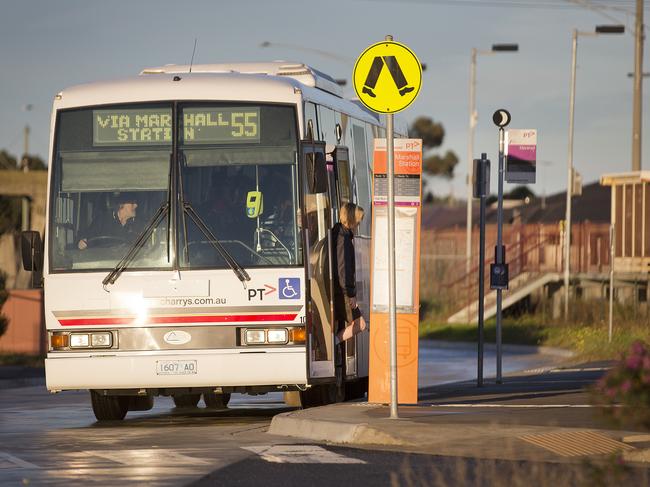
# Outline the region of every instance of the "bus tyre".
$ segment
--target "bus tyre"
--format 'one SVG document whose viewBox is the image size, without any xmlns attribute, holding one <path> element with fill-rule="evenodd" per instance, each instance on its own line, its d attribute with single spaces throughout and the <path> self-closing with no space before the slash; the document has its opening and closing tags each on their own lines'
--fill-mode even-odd
<svg viewBox="0 0 650 487">
<path fill-rule="evenodd" d="M 93 411 L 96 418 L 99 421 L 121 420 L 125 417 L 128 410 L 129 402 L 129 397 L 125 396 L 117 396 L 103 395 L 96 391 L 91 391 L 91 402 Z"/>
<path fill-rule="evenodd" d="M 216 393 L 212 392 L 210 393 L 203 393 L 203 399 L 205 404 L 207 408 L 214 409 L 226 409 L 230 399 L 231 395 L 230 393 Z"/>
<path fill-rule="evenodd" d="M 303 409 L 320 406 L 324 404 L 323 399 L 323 387 L 320 385 L 314 385 L 306 390 L 299 392 L 300 396 L 300 402 Z"/>
<path fill-rule="evenodd" d="M 368 392 L 368 378 L 364 377 L 352 382 L 346 382 L 345 386 L 346 392 L 345 390 L 346 399 L 364 399 Z"/>
<path fill-rule="evenodd" d="M 129 396 L 128 411 L 148 411 L 152 409 L 154 405 L 154 397 L 149 395 L 145 396 Z"/>
<path fill-rule="evenodd" d="M 201 397 L 201 394 L 187 394 L 183 395 L 173 395 L 173 402 L 177 408 L 196 408 Z"/>
</svg>

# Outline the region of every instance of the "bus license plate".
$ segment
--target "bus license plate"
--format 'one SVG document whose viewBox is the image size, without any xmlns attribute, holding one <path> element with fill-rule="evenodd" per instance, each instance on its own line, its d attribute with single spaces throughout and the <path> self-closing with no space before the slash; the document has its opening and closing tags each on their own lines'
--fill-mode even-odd
<svg viewBox="0 0 650 487">
<path fill-rule="evenodd" d="M 188 375 L 197 374 L 197 360 L 170 360 L 168 361 L 157 361 L 156 363 L 157 375 Z"/>
</svg>

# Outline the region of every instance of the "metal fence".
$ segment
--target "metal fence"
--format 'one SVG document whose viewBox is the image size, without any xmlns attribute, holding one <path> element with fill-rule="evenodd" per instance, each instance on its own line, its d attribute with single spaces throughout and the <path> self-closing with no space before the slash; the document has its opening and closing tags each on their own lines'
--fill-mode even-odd
<svg viewBox="0 0 650 487">
<path fill-rule="evenodd" d="M 472 261 L 469 276 L 466 271 L 466 233 L 464 228 L 456 227 L 447 229 L 423 231 L 421 237 L 421 257 L 420 290 L 421 299 L 449 311 L 456 310 L 477 298 L 478 278 L 478 248 L 479 236 L 478 227 L 474 229 L 472 237 Z M 556 224 L 521 224 L 503 226 L 503 237 L 511 281 L 523 273 L 561 273 L 564 267 L 563 247 L 564 231 Z M 609 224 L 584 222 L 572 225 L 571 252 L 571 274 L 602 274 L 609 271 Z M 496 224 L 486 226 L 486 286 L 489 280 L 489 266 L 494 260 L 497 230 Z"/>
</svg>

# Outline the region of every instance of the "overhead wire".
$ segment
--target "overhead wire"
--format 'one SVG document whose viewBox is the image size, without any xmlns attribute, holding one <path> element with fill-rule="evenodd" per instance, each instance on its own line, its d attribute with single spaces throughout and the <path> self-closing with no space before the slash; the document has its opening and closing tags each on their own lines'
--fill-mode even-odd
<svg viewBox="0 0 650 487">
<path fill-rule="evenodd" d="M 461 7 L 469 6 L 474 7 L 518 8 L 540 9 L 575 10 L 584 8 L 584 6 L 570 0 L 464 0 L 403 0 L 407 3 L 412 3 Z M 634 0 L 615 2 L 609 0 L 607 1 L 590 2 L 594 8 L 623 11 L 630 14 L 635 4 Z M 644 9 L 650 8 L 650 5 L 644 5 Z M 392 0 L 373 0 L 380 2 Z"/>
</svg>

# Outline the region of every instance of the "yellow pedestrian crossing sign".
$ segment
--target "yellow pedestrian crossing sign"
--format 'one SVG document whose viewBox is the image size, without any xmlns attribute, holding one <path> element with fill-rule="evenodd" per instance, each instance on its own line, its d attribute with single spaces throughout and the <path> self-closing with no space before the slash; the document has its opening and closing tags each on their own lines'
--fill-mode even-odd
<svg viewBox="0 0 650 487">
<path fill-rule="evenodd" d="M 401 111 L 413 102 L 420 91 L 422 74 L 421 64 L 413 52 L 405 45 L 389 40 L 370 45 L 358 58 L 355 65 L 353 75 L 353 82 L 356 93 L 360 101 L 371 110 L 382 113 L 393 113 Z"/>
</svg>

